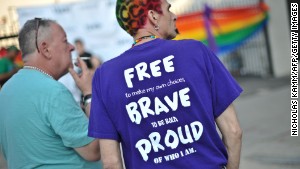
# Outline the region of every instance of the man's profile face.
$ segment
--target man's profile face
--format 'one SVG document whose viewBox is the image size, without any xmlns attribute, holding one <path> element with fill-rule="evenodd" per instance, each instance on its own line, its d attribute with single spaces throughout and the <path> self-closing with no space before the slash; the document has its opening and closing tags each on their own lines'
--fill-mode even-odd
<svg viewBox="0 0 300 169">
<path fill-rule="evenodd" d="M 162 14 L 160 14 L 159 25 L 159 31 L 161 35 L 162 35 L 164 39 L 171 39 L 175 38 L 178 33 L 178 31 L 176 27 L 176 20 L 177 18 L 175 14 L 170 11 L 171 5 L 166 1 L 168 0 L 161 0 L 161 4 Z"/>
<path fill-rule="evenodd" d="M 71 53 L 74 49 L 74 46 L 69 43 L 67 39 L 67 36 L 65 32 L 61 26 L 57 24 L 53 24 L 51 25 L 52 33 L 52 41 L 50 42 L 49 49 L 53 58 L 53 61 L 58 70 L 62 73 L 62 74 L 67 73 L 68 68 L 72 66 L 72 62 Z"/>
</svg>

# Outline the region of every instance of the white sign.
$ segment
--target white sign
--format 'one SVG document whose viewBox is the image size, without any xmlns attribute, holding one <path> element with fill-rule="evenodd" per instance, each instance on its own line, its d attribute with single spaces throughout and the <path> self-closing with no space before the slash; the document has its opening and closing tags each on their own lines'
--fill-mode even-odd
<svg viewBox="0 0 300 169">
<path fill-rule="evenodd" d="M 74 44 L 74 40 L 78 38 L 83 40 L 85 47 L 88 51 L 101 58 L 101 60 L 106 61 L 117 56 L 126 50 L 130 48 L 133 41 L 132 37 L 128 34 L 118 25 L 115 14 L 116 0 L 90 0 L 88 1 L 64 4 L 58 4 L 46 6 L 18 8 L 17 10 L 19 17 L 19 23 L 21 28 L 27 20 L 37 17 L 56 20 L 65 29 L 70 43 Z M 74 56 L 77 54 L 73 51 Z"/>
</svg>

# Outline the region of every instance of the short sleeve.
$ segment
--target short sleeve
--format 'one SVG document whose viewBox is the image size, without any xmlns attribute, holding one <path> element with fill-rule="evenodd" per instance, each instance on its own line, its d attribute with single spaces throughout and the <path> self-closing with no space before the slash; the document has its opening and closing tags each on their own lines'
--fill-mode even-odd
<svg viewBox="0 0 300 169">
<path fill-rule="evenodd" d="M 228 71 L 219 59 L 213 52 L 208 49 L 207 50 L 207 57 L 208 63 L 207 67 L 211 82 L 211 89 L 212 97 L 214 118 L 216 118 L 225 111 L 232 102 L 241 94 L 242 90 L 242 89 L 236 81 Z"/>
<path fill-rule="evenodd" d="M 96 71 L 93 79 L 92 86 L 92 97 L 91 110 L 89 123 L 89 127 L 88 136 L 103 139 L 110 139 L 119 141 L 120 139 L 117 131 L 111 118 L 110 117 L 103 100 L 104 97 L 102 93 L 101 84 L 101 80 L 102 74 L 101 72 L 104 65 L 101 68 Z"/>
<path fill-rule="evenodd" d="M 88 119 L 87 117 L 79 106 L 74 99 L 71 93 L 63 86 L 62 86 L 61 90 L 57 92 L 54 101 L 54 103 L 51 108 L 48 115 L 48 119 L 52 128 L 53 128 L 54 132 L 60 136 L 65 146 L 75 148 L 82 147 L 88 144 L 95 139 L 87 136 L 88 126 Z"/>
</svg>

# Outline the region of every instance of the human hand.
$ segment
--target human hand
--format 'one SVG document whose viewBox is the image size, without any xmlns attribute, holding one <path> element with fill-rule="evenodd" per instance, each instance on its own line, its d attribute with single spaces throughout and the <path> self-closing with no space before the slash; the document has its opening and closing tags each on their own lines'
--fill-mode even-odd
<svg viewBox="0 0 300 169">
<path fill-rule="evenodd" d="M 77 59 L 77 66 L 82 70 L 80 74 L 77 74 L 73 68 L 69 68 L 69 71 L 78 87 L 84 95 L 86 95 L 91 94 L 92 90 L 92 81 L 93 75 L 92 71 L 90 71 L 87 67 L 87 66 L 83 60 L 79 57 Z"/>
</svg>

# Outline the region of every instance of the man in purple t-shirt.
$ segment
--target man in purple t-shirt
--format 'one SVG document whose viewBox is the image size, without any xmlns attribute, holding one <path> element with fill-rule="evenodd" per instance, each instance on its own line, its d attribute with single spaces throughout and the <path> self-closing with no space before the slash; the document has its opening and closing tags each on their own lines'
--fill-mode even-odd
<svg viewBox="0 0 300 169">
<path fill-rule="evenodd" d="M 124 162 L 127 169 L 219 169 L 224 168 L 235 169 L 239 167 L 241 144 L 241 131 L 232 102 L 239 96 L 242 90 L 215 55 L 200 42 L 192 40 L 186 40 L 176 41 L 172 40 L 177 34 L 175 23 L 177 17 L 169 10 L 171 6 L 166 0 L 145 0 L 141 1 L 135 0 L 118 0 L 116 12 L 118 21 L 121 27 L 136 39 L 132 47 L 116 58 L 106 62 L 96 71 L 93 81 L 92 102 L 89 129 L 89 136 L 100 139 L 101 158 L 105 168 L 112 168 L 123 169 L 119 142 L 122 146 Z M 217 131 L 217 126 L 222 134 L 223 142 Z"/>
</svg>

